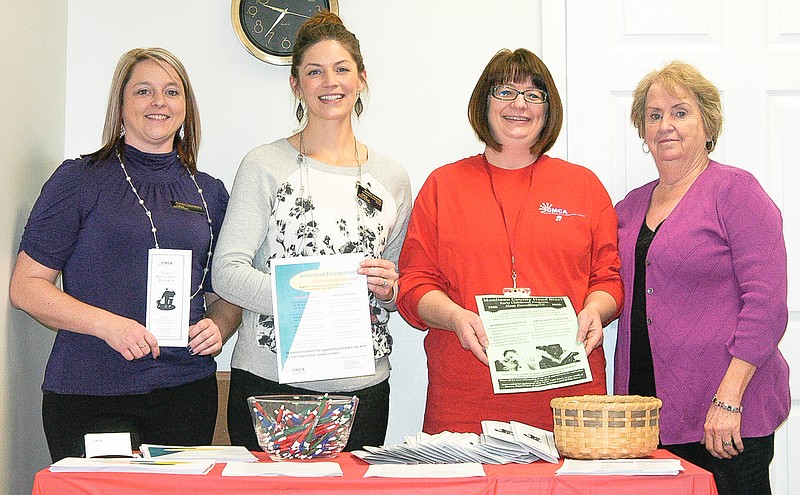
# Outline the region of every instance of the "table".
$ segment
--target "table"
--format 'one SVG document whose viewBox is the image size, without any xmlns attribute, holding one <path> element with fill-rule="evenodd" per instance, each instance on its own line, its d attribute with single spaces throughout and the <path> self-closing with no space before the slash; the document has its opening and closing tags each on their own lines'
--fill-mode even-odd
<svg viewBox="0 0 800 495">
<path fill-rule="evenodd" d="M 538 461 L 531 464 L 485 465 L 486 478 L 428 479 L 362 478 L 369 465 L 347 453 L 342 453 L 334 459 L 342 468 L 344 476 L 333 478 L 243 477 L 221 477 L 223 464 L 216 465 L 208 475 L 183 475 L 124 473 L 52 473 L 46 468 L 35 475 L 32 495 L 100 494 L 125 495 L 146 494 L 150 495 L 203 494 L 220 495 L 281 493 L 327 495 L 407 495 L 421 493 L 435 493 L 441 495 L 494 494 L 499 495 L 530 495 L 541 494 L 576 495 L 591 494 L 638 495 L 649 493 L 700 495 L 718 495 L 711 473 L 682 460 L 685 471 L 675 476 L 554 476 L 555 471 L 561 465 Z M 652 457 L 659 458 L 675 458 L 672 454 L 664 450 L 657 450 Z M 261 460 L 266 460 L 264 453 L 256 453 Z"/>
</svg>

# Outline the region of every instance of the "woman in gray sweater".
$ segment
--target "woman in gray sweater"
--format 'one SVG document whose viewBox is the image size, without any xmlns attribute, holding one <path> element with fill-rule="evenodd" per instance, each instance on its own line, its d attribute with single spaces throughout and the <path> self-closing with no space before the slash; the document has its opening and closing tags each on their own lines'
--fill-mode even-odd
<svg viewBox="0 0 800 495">
<path fill-rule="evenodd" d="M 366 89 L 366 75 L 358 41 L 335 14 L 324 12 L 309 19 L 297 33 L 289 83 L 299 103 L 296 115 L 302 129 L 290 137 L 257 147 L 244 157 L 236 176 L 217 248 L 212 274 L 215 288 L 221 296 L 243 308 L 243 322 L 233 354 L 228 409 L 228 425 L 232 444 L 259 450 L 246 399 L 253 395 L 338 393 L 358 396 L 360 402 L 346 450 L 358 449 L 365 445 L 381 445 L 385 439 L 389 402 L 389 358 L 392 342 L 388 329 L 389 312 L 395 310 L 398 274 L 395 265 L 405 234 L 412 203 L 408 175 L 401 167 L 356 140 L 351 120 L 362 112 L 361 92 Z M 365 257 L 358 270 L 368 281 L 375 371 L 373 375 L 279 384 L 271 283 L 271 260 L 278 258 L 337 254 L 363 251 Z"/>
</svg>

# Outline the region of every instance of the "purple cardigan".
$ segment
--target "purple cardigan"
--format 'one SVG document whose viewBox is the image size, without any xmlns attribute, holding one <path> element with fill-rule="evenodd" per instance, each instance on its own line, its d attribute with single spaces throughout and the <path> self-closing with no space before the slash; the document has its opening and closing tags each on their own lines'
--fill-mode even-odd
<svg viewBox="0 0 800 495">
<path fill-rule="evenodd" d="M 699 442 L 702 438 L 704 421 L 712 399 L 734 355 L 758 368 L 744 394 L 741 433 L 744 438 L 769 435 L 788 417 L 790 402 L 788 365 L 777 347 L 787 327 L 787 261 L 780 212 L 751 173 L 711 161 L 661 226 L 650 247 L 646 261 L 647 319 L 653 358 L 657 395 L 663 402 L 660 425 L 661 441 L 666 444 Z M 615 359 L 614 392 L 618 394 L 627 394 L 630 368 L 630 326 L 636 240 L 657 180 L 630 192 L 616 207 L 619 220 L 619 248 L 622 280 L 626 289 L 623 309 L 620 317 Z"/>
</svg>

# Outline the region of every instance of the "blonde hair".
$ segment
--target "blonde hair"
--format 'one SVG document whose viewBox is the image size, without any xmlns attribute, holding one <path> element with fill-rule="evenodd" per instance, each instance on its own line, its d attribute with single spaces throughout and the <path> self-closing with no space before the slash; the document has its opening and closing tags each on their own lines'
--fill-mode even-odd
<svg viewBox="0 0 800 495">
<path fill-rule="evenodd" d="M 693 65 L 680 61 L 672 61 L 663 68 L 649 73 L 641 80 L 634 91 L 630 117 L 632 123 L 637 130 L 640 138 L 645 139 L 645 127 L 647 94 L 651 86 L 656 83 L 662 84 L 669 93 L 676 97 L 684 89 L 690 93 L 698 104 L 703 121 L 705 131 L 709 139 L 706 145 L 707 152 L 713 151 L 717 143 L 718 138 L 721 133 L 723 120 L 720 94 L 718 88 L 701 74 Z"/>
<path fill-rule="evenodd" d="M 122 111 L 124 90 L 137 63 L 150 59 L 165 68 L 169 67 L 177 73 L 184 92 L 186 109 L 182 133 L 176 133 L 173 145 L 177 151 L 183 165 L 193 174 L 197 172 L 197 156 L 200 140 L 200 122 L 196 99 L 185 67 L 174 55 L 164 48 L 135 48 L 122 55 L 117 64 L 111 84 L 102 138 L 103 145 L 99 150 L 89 155 L 92 161 L 104 160 L 117 150 L 121 152 L 124 144 Z"/>
</svg>

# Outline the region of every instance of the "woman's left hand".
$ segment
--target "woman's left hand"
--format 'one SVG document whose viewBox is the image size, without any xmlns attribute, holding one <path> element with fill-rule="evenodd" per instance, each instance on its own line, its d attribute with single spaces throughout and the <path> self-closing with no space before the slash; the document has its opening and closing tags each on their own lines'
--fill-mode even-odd
<svg viewBox="0 0 800 495">
<path fill-rule="evenodd" d="M 217 324 L 210 318 L 203 318 L 194 325 L 189 327 L 189 346 L 190 352 L 194 355 L 212 355 L 221 350 L 223 343 L 223 338 L 220 330 Z"/>
<path fill-rule="evenodd" d="M 368 287 L 376 296 L 379 300 L 386 301 L 392 300 L 394 296 L 395 284 L 399 277 L 393 262 L 385 259 L 368 258 L 361 261 L 357 273 L 367 276 Z"/>
<path fill-rule="evenodd" d="M 602 344 L 604 335 L 603 328 L 602 318 L 599 311 L 591 307 L 586 307 L 577 315 L 578 326 L 577 342 L 584 342 L 585 349 L 587 356 L 596 348 Z"/>
<path fill-rule="evenodd" d="M 743 451 L 744 449 L 740 433 L 741 419 L 741 413 L 736 413 L 728 411 L 712 403 L 709 408 L 704 425 L 704 435 L 701 442 L 714 457 L 722 459 L 729 459 Z"/>
</svg>

